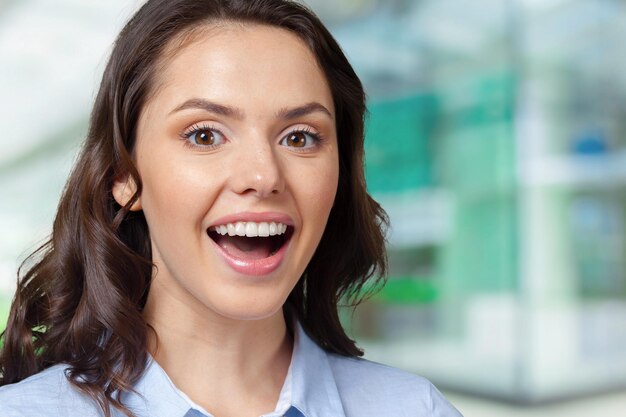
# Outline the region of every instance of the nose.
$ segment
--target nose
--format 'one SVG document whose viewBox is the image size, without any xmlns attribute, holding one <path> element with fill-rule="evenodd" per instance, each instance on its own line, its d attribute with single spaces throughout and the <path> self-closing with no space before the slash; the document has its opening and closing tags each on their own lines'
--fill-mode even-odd
<svg viewBox="0 0 626 417">
<path fill-rule="evenodd" d="M 269 143 L 257 144 L 253 146 L 248 145 L 242 148 L 238 154 L 235 162 L 236 166 L 231 180 L 233 189 L 237 194 L 249 194 L 257 196 L 259 198 L 266 198 L 274 194 L 278 194 L 284 191 L 285 185 L 282 167 L 279 159 Z"/>
</svg>

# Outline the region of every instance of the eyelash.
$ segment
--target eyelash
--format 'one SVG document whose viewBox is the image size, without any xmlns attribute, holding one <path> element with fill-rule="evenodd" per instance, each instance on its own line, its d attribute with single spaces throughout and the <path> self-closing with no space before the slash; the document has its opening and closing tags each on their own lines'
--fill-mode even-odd
<svg viewBox="0 0 626 417">
<path fill-rule="evenodd" d="M 181 138 L 184 142 L 184 145 L 194 149 L 211 149 L 221 144 L 213 145 L 201 145 L 191 142 L 191 137 L 196 134 L 202 131 L 211 131 L 216 133 L 224 138 L 226 138 L 222 131 L 209 124 L 204 123 L 202 124 L 195 124 L 181 134 Z M 291 130 L 281 137 L 280 142 L 281 142 L 293 134 L 298 133 L 303 133 L 310 136 L 315 143 L 312 147 L 319 146 L 324 140 L 323 136 L 319 133 L 314 131 L 311 127 L 307 126 L 302 128 L 296 128 Z M 293 147 L 293 151 L 300 152 L 305 152 L 309 151 L 311 147 L 300 149 Z"/>
<path fill-rule="evenodd" d="M 308 135 L 312 138 L 315 143 L 312 147 L 316 147 L 323 143 L 324 139 L 321 134 L 315 131 L 311 127 L 307 126 L 302 128 L 296 128 L 291 130 L 280 138 L 281 142 L 291 135 L 295 133 L 303 133 Z M 292 149 L 297 152 L 306 152 L 310 150 L 310 148 L 301 149 L 296 148 Z"/>
<path fill-rule="evenodd" d="M 214 145 L 201 145 L 191 142 L 191 137 L 196 134 L 202 131 L 211 131 L 218 134 L 224 138 L 226 138 L 222 131 L 213 126 L 209 124 L 204 123 L 202 124 L 195 124 L 193 125 L 182 133 L 181 138 L 184 142 L 184 145 L 189 147 L 193 149 L 205 149 L 203 150 L 211 149 L 217 146 L 220 146 L 220 144 Z"/>
</svg>

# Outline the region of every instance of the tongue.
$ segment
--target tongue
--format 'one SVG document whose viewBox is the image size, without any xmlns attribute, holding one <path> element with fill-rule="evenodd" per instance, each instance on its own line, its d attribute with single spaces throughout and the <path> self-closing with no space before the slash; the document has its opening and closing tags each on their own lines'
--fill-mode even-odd
<svg viewBox="0 0 626 417">
<path fill-rule="evenodd" d="M 226 236 L 219 236 L 216 241 L 225 251 L 234 257 L 249 260 L 257 260 L 266 258 L 270 256 L 272 248 L 272 240 L 268 238 L 258 237 Z"/>
</svg>

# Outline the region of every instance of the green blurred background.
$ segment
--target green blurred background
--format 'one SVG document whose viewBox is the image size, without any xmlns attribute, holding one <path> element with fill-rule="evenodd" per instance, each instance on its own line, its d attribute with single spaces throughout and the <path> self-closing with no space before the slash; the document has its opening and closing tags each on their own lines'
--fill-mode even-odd
<svg viewBox="0 0 626 417">
<path fill-rule="evenodd" d="M 309 4 L 331 28 L 365 84 L 368 95 L 366 165 L 369 190 L 391 215 L 392 229 L 389 236 L 390 276 L 387 287 L 352 314 L 346 311 L 345 322 L 370 358 L 423 374 L 445 389 L 466 394 L 457 400 L 472 410 L 488 410 L 487 402 L 476 405 L 471 398 L 490 398 L 527 407 L 606 392 L 621 392 L 626 386 L 626 268 L 624 264 L 626 205 L 626 60 L 620 44 L 626 37 L 626 3 L 616 0 L 483 0 L 468 2 L 445 0 L 309 0 Z M 0 231 L 0 320 L 4 323 L 18 265 L 48 234 L 58 197 L 80 142 L 98 80 L 113 38 L 140 1 L 25 0 L 0 2 Z M 605 406 L 602 416 L 613 415 Z M 619 405 L 626 409 L 626 395 Z"/>
</svg>

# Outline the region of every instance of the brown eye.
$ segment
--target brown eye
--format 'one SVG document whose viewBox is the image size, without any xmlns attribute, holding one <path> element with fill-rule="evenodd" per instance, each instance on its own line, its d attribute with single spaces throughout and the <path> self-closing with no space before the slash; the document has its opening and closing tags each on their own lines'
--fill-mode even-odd
<svg viewBox="0 0 626 417">
<path fill-rule="evenodd" d="M 215 146 L 223 144 L 226 140 L 223 134 L 217 130 L 211 128 L 205 127 L 199 127 L 186 134 L 185 133 L 186 138 L 190 143 L 190 145 L 200 147 L 208 147 Z"/>
<path fill-rule="evenodd" d="M 209 130 L 202 130 L 195 133 L 195 142 L 200 145 L 213 145 L 215 141 L 215 138 L 213 132 Z"/>
<path fill-rule="evenodd" d="M 305 149 L 315 147 L 318 143 L 320 141 L 320 137 L 316 133 L 304 131 L 294 131 L 284 136 L 280 143 L 280 144 L 284 146 L 301 149 Z"/>
<path fill-rule="evenodd" d="M 301 148 L 305 146 L 307 141 L 307 140 L 306 136 L 304 132 L 296 132 L 289 134 L 286 139 L 287 145 L 288 146 L 296 147 Z"/>
</svg>

